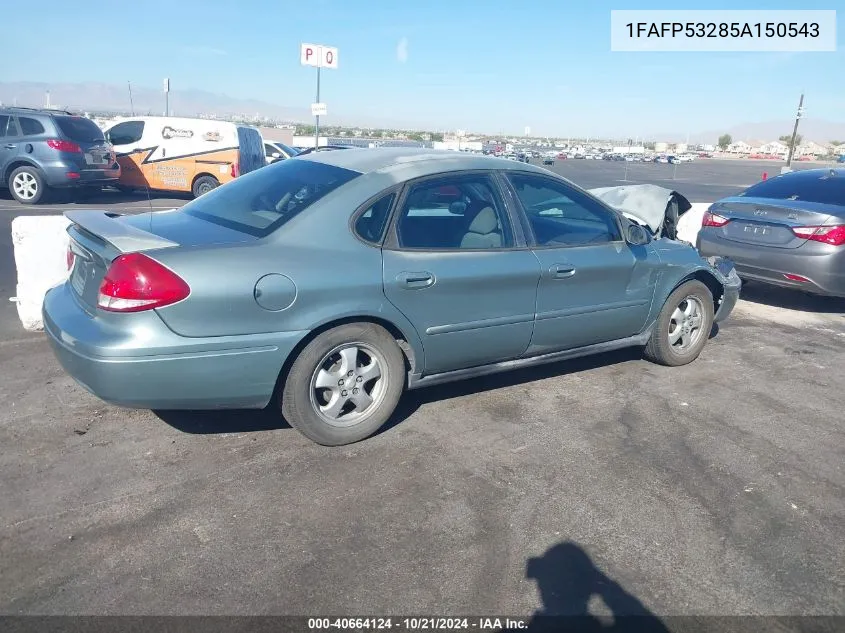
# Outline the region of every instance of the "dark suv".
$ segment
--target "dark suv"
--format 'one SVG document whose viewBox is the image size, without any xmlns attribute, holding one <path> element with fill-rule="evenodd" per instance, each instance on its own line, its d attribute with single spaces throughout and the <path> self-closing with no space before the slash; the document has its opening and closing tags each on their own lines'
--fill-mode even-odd
<svg viewBox="0 0 845 633">
<path fill-rule="evenodd" d="M 100 128 L 91 120 L 62 111 L 21 108 L 0 108 L 0 186 L 7 185 L 13 197 L 22 204 L 37 204 L 50 189 L 90 187 L 116 184 L 121 175 L 113 147 L 106 141 Z"/>
</svg>

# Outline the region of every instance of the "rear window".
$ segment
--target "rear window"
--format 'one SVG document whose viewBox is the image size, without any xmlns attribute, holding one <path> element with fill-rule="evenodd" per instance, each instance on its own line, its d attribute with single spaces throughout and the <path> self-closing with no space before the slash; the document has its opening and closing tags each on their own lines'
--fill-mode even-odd
<svg viewBox="0 0 845 633">
<path fill-rule="evenodd" d="M 839 175 L 831 176 L 829 172 L 819 173 L 798 173 L 794 175 L 779 176 L 756 184 L 738 195 L 745 197 L 756 197 L 780 200 L 793 200 L 841 206 L 845 206 L 845 176 Z"/>
<path fill-rule="evenodd" d="M 265 237 L 327 194 L 357 177 L 360 173 L 311 161 L 294 161 L 286 160 L 257 170 L 219 187 L 182 207 L 183 213 L 229 228 L 258 237 Z"/>
<path fill-rule="evenodd" d="M 102 130 L 92 121 L 83 117 L 62 116 L 55 118 L 56 123 L 63 135 L 68 139 L 77 142 L 95 142 L 104 141 L 104 136 Z"/>
</svg>

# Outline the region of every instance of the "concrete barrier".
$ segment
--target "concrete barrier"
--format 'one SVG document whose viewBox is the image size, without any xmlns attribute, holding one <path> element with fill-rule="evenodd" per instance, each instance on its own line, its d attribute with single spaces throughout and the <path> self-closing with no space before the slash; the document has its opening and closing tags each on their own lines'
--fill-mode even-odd
<svg viewBox="0 0 845 633">
<path fill-rule="evenodd" d="M 36 331 L 43 329 L 41 312 L 44 296 L 49 289 L 63 282 L 68 276 L 67 263 L 68 236 L 66 231 L 69 221 L 63 216 L 20 216 L 12 220 L 11 226 L 12 238 L 17 274 L 16 296 L 11 299 L 16 302 L 19 317 L 25 330 Z"/>
</svg>

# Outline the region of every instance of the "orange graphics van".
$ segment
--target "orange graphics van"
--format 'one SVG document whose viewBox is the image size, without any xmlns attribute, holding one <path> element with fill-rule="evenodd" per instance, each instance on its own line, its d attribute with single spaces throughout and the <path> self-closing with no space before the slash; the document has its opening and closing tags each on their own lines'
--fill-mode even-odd
<svg viewBox="0 0 845 633">
<path fill-rule="evenodd" d="M 266 165 L 263 140 L 257 128 L 227 122 L 201 119 L 169 117 L 133 117 L 120 119 L 105 130 L 105 137 L 114 146 L 121 169 L 119 187 L 124 190 L 148 189 L 192 194 L 197 197 L 243 174 Z"/>
</svg>

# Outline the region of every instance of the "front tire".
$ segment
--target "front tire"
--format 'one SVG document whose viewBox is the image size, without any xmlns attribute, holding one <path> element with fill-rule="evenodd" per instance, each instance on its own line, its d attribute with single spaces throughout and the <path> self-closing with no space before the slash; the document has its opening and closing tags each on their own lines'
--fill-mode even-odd
<svg viewBox="0 0 845 633">
<path fill-rule="evenodd" d="M 400 400 L 405 385 L 405 366 L 404 355 L 394 339 L 383 327 L 370 323 L 354 323 L 336 327 L 320 334 L 303 349 L 293 363 L 286 378 L 282 395 L 282 412 L 287 422 L 311 440 L 324 446 L 339 446 L 359 441 L 372 435 L 389 420 Z"/>
<path fill-rule="evenodd" d="M 219 186 L 219 181 L 212 176 L 204 175 L 196 179 L 193 185 L 192 192 L 195 199 L 209 192 Z"/>
<path fill-rule="evenodd" d="M 645 356 L 653 362 L 667 366 L 681 366 L 692 362 L 699 356 L 710 335 L 714 317 L 714 305 L 712 293 L 703 282 L 692 280 L 681 285 L 669 296 L 662 309 L 645 350 Z"/>
<path fill-rule="evenodd" d="M 14 199 L 21 204 L 37 204 L 45 195 L 47 187 L 41 174 L 36 168 L 28 166 L 23 166 L 14 170 L 11 174 L 9 180 L 9 190 Z"/>
</svg>

